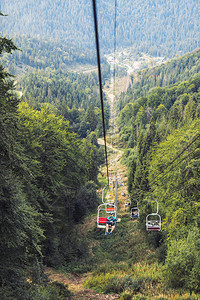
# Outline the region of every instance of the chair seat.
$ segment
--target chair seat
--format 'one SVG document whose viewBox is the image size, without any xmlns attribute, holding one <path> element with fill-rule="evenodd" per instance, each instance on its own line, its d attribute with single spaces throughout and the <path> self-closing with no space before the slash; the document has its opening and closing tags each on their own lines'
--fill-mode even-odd
<svg viewBox="0 0 200 300">
<path fill-rule="evenodd" d="M 150 231 L 160 231 L 161 230 L 160 226 L 155 227 L 153 226 L 147 226 L 147 230 Z"/>
</svg>

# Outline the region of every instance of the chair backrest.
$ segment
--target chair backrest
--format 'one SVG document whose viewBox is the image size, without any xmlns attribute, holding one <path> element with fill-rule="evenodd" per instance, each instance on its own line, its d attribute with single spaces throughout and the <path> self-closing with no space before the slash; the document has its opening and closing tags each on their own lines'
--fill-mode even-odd
<svg viewBox="0 0 200 300">
<path fill-rule="evenodd" d="M 115 218 L 117 218 L 117 211 L 116 207 L 112 202 L 112 204 L 108 202 L 109 203 L 104 203 L 98 206 L 97 221 L 97 228 L 104 228 L 106 227 L 106 223 L 107 219 L 106 214 L 112 212 Z M 108 208 L 108 212 L 107 210 Z"/>
<path fill-rule="evenodd" d="M 114 206 L 112 207 L 113 206 L 108 206 L 107 208 L 106 206 L 106 211 L 107 213 L 114 212 L 115 211 L 115 207 Z"/>
<path fill-rule="evenodd" d="M 106 224 L 107 220 L 107 218 L 105 217 L 99 217 L 98 222 L 100 224 Z"/>
<path fill-rule="evenodd" d="M 148 232 L 155 231 L 161 231 L 161 216 L 157 213 L 153 213 L 148 215 L 147 214 L 146 221 L 146 229 Z M 154 218 L 156 219 L 153 219 Z"/>
<path fill-rule="evenodd" d="M 132 219 L 136 218 L 135 219 L 138 218 L 139 218 L 139 211 L 138 207 L 133 207 L 135 208 L 131 208 L 131 218 L 134 218 Z"/>
</svg>

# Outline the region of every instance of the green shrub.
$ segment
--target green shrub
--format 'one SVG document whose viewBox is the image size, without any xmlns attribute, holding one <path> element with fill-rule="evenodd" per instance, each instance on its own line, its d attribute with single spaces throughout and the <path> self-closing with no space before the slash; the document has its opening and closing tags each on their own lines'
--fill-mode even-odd
<svg viewBox="0 0 200 300">
<path fill-rule="evenodd" d="M 142 280 L 138 280 L 137 278 L 133 278 L 130 276 L 119 277 L 117 274 L 108 274 L 108 273 L 104 275 L 99 275 L 90 277 L 85 283 L 85 287 L 87 288 L 91 288 L 97 291 L 97 292 L 110 293 L 121 293 L 126 290 L 130 290 L 131 292 L 135 293 L 139 292 L 141 284 L 142 284 Z"/>
<path fill-rule="evenodd" d="M 97 267 L 93 273 L 93 276 L 100 275 L 103 273 L 103 274 L 110 273 L 111 269 L 113 273 L 115 271 L 116 271 L 120 272 L 119 271 L 128 273 L 130 270 L 128 264 L 125 262 L 118 263 L 114 264 L 113 263 L 112 261 L 108 261 L 107 259 L 106 263 L 103 264 Z"/>
<path fill-rule="evenodd" d="M 67 288 L 67 286 L 61 283 L 55 282 L 53 282 L 44 286 L 36 286 L 32 292 L 31 295 L 31 299 L 34 300 L 64 300 L 71 299 L 72 294 L 70 292 Z"/>
<path fill-rule="evenodd" d="M 132 295 L 129 293 L 125 292 L 121 295 L 120 300 L 131 300 L 132 299 Z"/>
<path fill-rule="evenodd" d="M 24 287 L 24 290 L 17 288 L 13 289 L 10 287 L 6 287 L 0 288 L 0 299 L 3 300 L 34 300 L 64 300 L 71 299 L 72 294 L 71 294 L 66 285 L 56 282 L 46 284 L 42 285 L 34 285 L 28 288 Z"/>
<path fill-rule="evenodd" d="M 92 261 L 84 262 L 80 260 L 81 261 L 73 262 L 67 265 L 62 267 L 63 268 L 59 269 L 67 273 L 72 273 L 81 274 L 86 273 L 92 270 L 93 266 Z"/>
<path fill-rule="evenodd" d="M 171 243 L 168 248 L 166 260 L 164 268 L 164 275 L 169 285 L 173 288 L 181 288 L 196 292 L 200 292 L 199 279 L 200 281 L 200 250 L 199 252 L 200 237 L 198 231 L 194 229 L 193 231 L 190 231 L 187 238 L 176 240 L 171 241 Z"/>
</svg>

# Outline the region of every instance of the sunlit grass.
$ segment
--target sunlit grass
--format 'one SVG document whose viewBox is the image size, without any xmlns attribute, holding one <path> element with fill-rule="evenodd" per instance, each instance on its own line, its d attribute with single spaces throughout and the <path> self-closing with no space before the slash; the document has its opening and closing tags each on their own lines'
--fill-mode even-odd
<svg viewBox="0 0 200 300">
<path fill-rule="evenodd" d="M 85 287 L 90 288 L 103 293 L 107 292 L 118 293 L 125 293 L 128 295 L 140 292 L 144 295 L 149 293 L 153 295 L 159 294 L 162 289 L 161 286 L 162 277 L 162 273 L 157 263 L 152 265 L 142 264 L 136 264 L 129 267 L 128 263 L 124 263 L 112 264 L 110 263 L 99 266 L 95 271 L 91 277 L 87 279 L 85 283 Z"/>
<path fill-rule="evenodd" d="M 160 265 L 157 263 L 152 264 L 142 263 L 137 263 L 132 266 L 132 270 L 135 276 L 136 276 L 139 278 L 146 278 L 148 277 L 153 279 L 154 280 L 159 281 L 163 280 L 162 269 L 162 265 Z"/>
</svg>

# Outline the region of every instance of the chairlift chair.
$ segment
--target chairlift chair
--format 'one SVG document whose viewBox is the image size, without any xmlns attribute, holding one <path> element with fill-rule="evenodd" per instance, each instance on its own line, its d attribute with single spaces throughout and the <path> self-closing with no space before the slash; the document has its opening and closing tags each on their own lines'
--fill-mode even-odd
<svg viewBox="0 0 200 300">
<path fill-rule="evenodd" d="M 107 219 L 106 212 L 106 208 L 111 207 L 113 207 L 113 205 L 110 205 L 110 203 L 104 203 L 98 206 L 97 219 L 97 228 L 105 228 L 106 226 Z M 116 206 L 114 205 L 114 209 L 113 213 L 115 218 L 117 218 L 117 213 Z"/>
<path fill-rule="evenodd" d="M 139 211 L 138 207 L 133 207 L 135 208 L 131 208 L 131 218 L 134 219 L 138 219 L 139 217 Z"/>
<path fill-rule="evenodd" d="M 161 216 L 157 213 L 153 213 L 148 215 L 147 214 L 146 221 L 146 229 L 148 232 L 152 232 L 155 231 L 160 232 L 161 230 Z"/>
<path fill-rule="evenodd" d="M 131 208 L 131 213 L 130 211 L 131 215 L 131 218 L 134 219 L 138 219 L 139 217 L 140 212 L 138 206 L 138 200 L 135 200 L 135 202 L 137 202 L 136 206 L 135 206 Z"/>
<path fill-rule="evenodd" d="M 110 203 L 109 204 L 106 208 L 106 213 L 114 213 L 115 211 L 115 205 Z"/>
<path fill-rule="evenodd" d="M 154 231 L 159 232 L 161 231 L 161 217 L 158 213 L 158 202 L 159 201 L 155 200 L 157 204 L 157 209 L 156 213 L 152 213 L 147 215 L 146 218 L 146 229 L 148 233 L 149 231 L 149 233 Z"/>
</svg>

